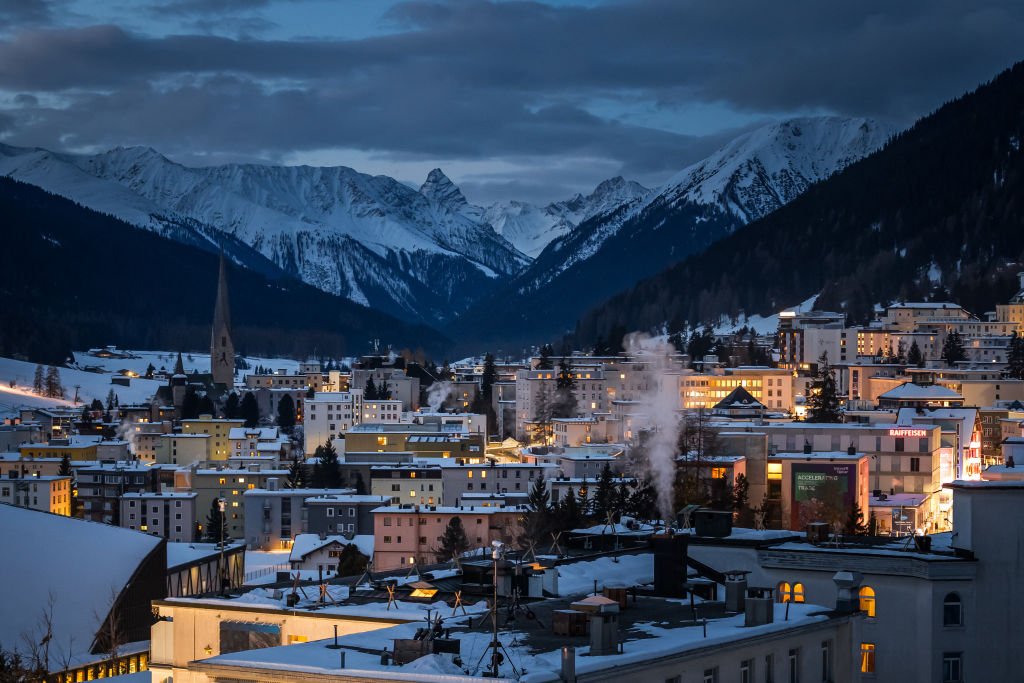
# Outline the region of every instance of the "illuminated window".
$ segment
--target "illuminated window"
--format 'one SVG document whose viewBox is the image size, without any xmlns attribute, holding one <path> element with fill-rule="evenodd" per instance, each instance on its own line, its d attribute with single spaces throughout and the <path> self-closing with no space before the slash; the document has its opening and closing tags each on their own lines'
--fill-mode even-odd
<svg viewBox="0 0 1024 683">
<path fill-rule="evenodd" d="M 769 480 L 781 480 L 782 476 L 782 463 L 768 463 L 767 470 L 767 475 Z"/>
<path fill-rule="evenodd" d="M 288 636 L 288 640 L 289 644 L 307 642 L 308 640 L 307 636 L 303 635 L 292 634 Z"/>
<path fill-rule="evenodd" d="M 787 582 L 782 582 L 778 585 L 777 596 L 778 602 L 783 603 L 789 602 L 802 603 L 805 601 L 804 588 L 803 584 L 798 582 L 791 584 Z"/>
<path fill-rule="evenodd" d="M 387 446 L 388 444 L 387 437 L 385 436 L 379 436 L 381 437 L 377 437 L 377 442 L 379 446 Z"/>
<path fill-rule="evenodd" d="M 221 485 L 225 485 L 226 483 L 226 479 L 222 477 L 223 478 L 219 478 L 218 483 Z"/>
<path fill-rule="evenodd" d="M 486 478 L 487 476 L 487 472 L 485 471 L 481 471 L 481 475 L 480 473 L 481 478 Z"/>
<path fill-rule="evenodd" d="M 414 490 L 410 490 L 410 497 L 414 497 L 416 496 L 416 492 Z"/>
<path fill-rule="evenodd" d="M 859 609 L 869 617 L 876 617 L 876 595 L 874 590 L 868 586 L 863 586 L 859 592 Z"/>
<path fill-rule="evenodd" d="M 243 477 L 239 477 L 238 479 L 238 483 L 245 483 L 245 478 Z"/>
<path fill-rule="evenodd" d="M 861 643 L 860 650 L 860 673 L 875 673 L 875 644 L 871 643 Z"/>
<path fill-rule="evenodd" d="M 410 478 L 415 479 L 417 475 L 417 473 L 415 472 L 411 472 L 410 474 Z"/>
<path fill-rule="evenodd" d="M 711 470 L 711 475 L 712 479 L 722 479 L 726 478 L 727 474 L 727 469 L 723 467 L 713 467 Z"/>
</svg>

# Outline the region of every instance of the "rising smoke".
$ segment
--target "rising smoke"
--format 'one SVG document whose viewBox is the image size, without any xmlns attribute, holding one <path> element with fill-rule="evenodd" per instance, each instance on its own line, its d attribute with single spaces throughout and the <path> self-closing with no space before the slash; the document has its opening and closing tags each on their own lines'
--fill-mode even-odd
<svg viewBox="0 0 1024 683">
<path fill-rule="evenodd" d="M 427 404 L 431 412 L 439 412 L 445 402 L 450 396 L 452 388 L 452 384 L 446 380 L 432 383 L 426 392 Z"/>
<path fill-rule="evenodd" d="M 647 391 L 641 394 L 640 399 L 648 424 L 649 430 L 643 449 L 645 460 L 643 465 L 656 492 L 659 512 L 663 520 L 671 520 L 675 514 L 673 491 L 676 473 L 676 461 L 680 428 L 680 417 L 677 411 L 679 403 L 678 389 L 674 380 L 672 357 L 676 350 L 672 344 L 660 338 L 653 338 L 646 334 L 634 332 L 627 335 L 623 342 L 625 350 L 637 360 L 645 362 L 648 381 Z"/>
</svg>

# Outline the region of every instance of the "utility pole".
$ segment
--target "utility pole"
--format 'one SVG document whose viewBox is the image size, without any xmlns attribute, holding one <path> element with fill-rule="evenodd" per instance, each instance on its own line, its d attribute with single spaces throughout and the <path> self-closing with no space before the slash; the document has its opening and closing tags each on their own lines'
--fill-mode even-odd
<svg viewBox="0 0 1024 683">
<path fill-rule="evenodd" d="M 226 592 L 227 582 L 225 579 L 224 554 L 224 531 L 226 519 L 226 499 L 222 497 L 218 499 L 218 507 L 221 515 L 220 526 L 219 561 L 218 562 L 218 573 L 220 584 L 220 592 L 223 596 Z"/>
</svg>

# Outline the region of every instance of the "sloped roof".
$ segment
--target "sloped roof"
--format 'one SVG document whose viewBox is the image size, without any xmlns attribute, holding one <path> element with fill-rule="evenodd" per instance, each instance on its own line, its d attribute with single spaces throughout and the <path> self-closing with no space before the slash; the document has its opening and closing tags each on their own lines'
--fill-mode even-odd
<svg viewBox="0 0 1024 683">
<path fill-rule="evenodd" d="M 300 534 L 295 537 L 289 558 L 289 562 L 299 562 L 305 559 L 311 553 L 330 545 L 335 544 L 343 546 L 354 544 L 361 553 L 369 557 L 373 557 L 374 543 L 374 535 L 356 535 L 350 540 L 341 535 L 328 535 L 322 540 L 318 534 L 306 533 L 308 534 Z"/>
<path fill-rule="evenodd" d="M 4 560 L 0 565 L 0 583 L 8 588 L 4 601 L 4 618 L 0 619 L 0 642 L 5 647 L 23 647 L 23 633 L 37 631 L 40 619 L 52 597 L 53 617 L 53 635 L 50 645 L 50 671 L 60 667 L 61 658 L 68 653 L 81 654 L 90 651 L 97 632 L 110 610 L 113 599 L 123 591 L 145 559 L 165 541 L 158 537 L 118 527 L 0 504 L 0 528 L 11 530 L 4 537 Z"/>
<path fill-rule="evenodd" d="M 915 384 L 911 382 L 906 382 L 880 395 L 878 399 L 897 400 L 963 400 L 963 396 L 952 390 L 940 385 L 932 385 L 924 386 Z"/>
<path fill-rule="evenodd" d="M 742 386 L 738 386 L 719 402 L 714 406 L 713 410 L 721 410 L 751 408 L 754 409 L 765 409 L 765 405 L 756 399 Z"/>
</svg>

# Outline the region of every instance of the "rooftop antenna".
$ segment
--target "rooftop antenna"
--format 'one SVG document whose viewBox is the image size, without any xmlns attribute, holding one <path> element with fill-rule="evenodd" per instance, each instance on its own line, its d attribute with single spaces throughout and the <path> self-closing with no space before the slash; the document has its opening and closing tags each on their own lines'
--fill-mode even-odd
<svg viewBox="0 0 1024 683">
<path fill-rule="evenodd" d="M 506 546 L 502 541 L 492 540 L 493 582 L 492 604 L 489 613 L 492 623 L 492 640 L 487 649 L 485 649 L 477 663 L 476 669 L 478 670 L 489 649 L 491 655 L 490 664 L 484 676 L 491 678 L 498 678 L 500 674 L 500 665 L 507 659 L 517 680 L 520 674 L 512 662 L 508 652 L 501 643 L 498 637 L 498 622 L 497 617 L 498 601 L 498 565 L 504 554 Z"/>
</svg>

